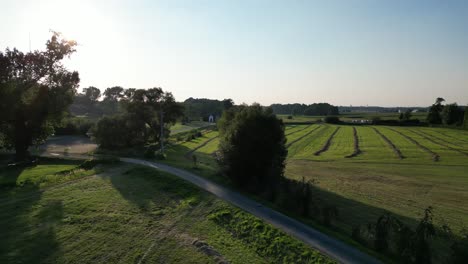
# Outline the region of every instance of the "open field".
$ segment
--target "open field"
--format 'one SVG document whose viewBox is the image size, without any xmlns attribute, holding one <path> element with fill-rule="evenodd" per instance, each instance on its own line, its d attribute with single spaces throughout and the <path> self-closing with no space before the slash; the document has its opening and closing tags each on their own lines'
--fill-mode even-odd
<svg viewBox="0 0 468 264">
<path fill-rule="evenodd" d="M 342 201 L 351 200 L 370 206 L 358 214 L 351 212 L 345 214 L 344 223 L 349 217 L 348 231 L 357 222 L 352 218 L 376 219 L 383 209 L 404 217 L 416 221 L 425 207 L 430 206 L 435 207 L 436 216 L 443 217 L 450 225 L 459 230 L 463 223 L 468 223 L 468 205 L 462 202 L 468 200 L 468 157 L 465 153 L 468 149 L 468 145 L 462 143 L 468 138 L 468 133 L 464 131 L 456 131 L 447 129 L 404 127 L 380 127 L 360 126 L 356 127 L 361 153 L 353 158 L 345 158 L 354 150 L 352 126 L 329 126 L 333 127 L 341 127 L 332 140 L 329 148 L 318 156 L 314 154 L 332 134 L 335 129 L 328 129 L 320 135 L 311 135 L 290 146 L 291 153 L 286 170 L 287 177 L 299 179 L 303 177 L 318 180 L 317 187 L 331 193 L 337 194 Z M 390 145 L 374 131 L 374 127 L 387 137 L 401 152 L 404 158 L 400 160 Z M 457 145 L 446 136 L 444 143 L 442 133 L 449 133 L 460 140 Z M 438 162 L 433 159 L 433 153 L 439 155 Z"/>
<path fill-rule="evenodd" d="M 0 232 L 2 236 L 0 243 L 0 263 L 194 263 L 268 263 L 286 261 L 292 262 L 321 263 L 330 261 L 313 250 L 258 219 L 171 175 L 147 168 L 116 163 L 93 166 L 89 162 L 83 165 L 78 161 L 54 159 L 42 159 L 36 166 L 25 168 L 2 168 L 0 175 Z"/>
<path fill-rule="evenodd" d="M 335 223 L 335 229 L 341 233 L 350 235 L 354 227 L 376 221 L 378 217 L 388 211 L 410 226 L 415 227 L 421 218 L 425 208 L 432 205 L 435 216 L 434 220 L 437 227 L 447 223 L 457 234 L 468 224 L 468 197 L 468 131 L 439 128 L 415 127 L 357 126 L 321 124 L 311 125 L 292 125 L 287 127 L 285 132 L 288 140 L 288 156 L 285 175 L 290 178 L 301 180 L 314 180 L 314 194 L 331 204 L 337 205 L 339 216 Z M 217 165 L 211 153 L 216 150 L 217 138 L 208 142 L 205 146 L 198 148 L 205 142 L 216 136 L 215 131 L 194 142 L 187 142 L 173 148 L 166 162 L 192 170 L 199 174 L 225 184 L 230 184 L 227 180 L 219 176 Z M 193 150 L 202 162 L 196 170 L 189 160 L 180 158 L 181 154 Z M 436 262 L 441 262 L 449 251 L 447 243 L 439 241 Z M 359 151 L 356 155 L 352 155 L 357 147 Z M 439 157 L 434 159 L 434 153 Z"/>
<path fill-rule="evenodd" d="M 447 222 L 456 232 L 468 223 L 468 205 L 462 201 L 468 200 L 468 155 L 468 132 L 464 131 L 438 128 L 414 127 L 355 126 L 360 153 L 352 157 L 348 157 L 355 151 L 353 126 L 340 125 L 315 124 L 313 125 L 296 125 L 286 129 L 289 153 L 286 169 L 286 177 L 298 179 L 317 179 L 316 187 L 336 203 L 340 210 L 344 212 L 341 217 L 341 227 L 349 232 L 354 225 L 373 221 L 386 210 L 400 216 L 410 224 L 415 224 L 420 218 L 424 208 L 432 205 L 435 209 L 435 221 L 439 224 Z M 215 178 L 217 168 L 211 153 L 216 149 L 217 139 L 194 152 L 202 161 L 199 170 L 200 175 L 208 172 L 211 178 Z M 192 165 L 186 160 L 176 159 L 178 153 L 186 152 L 214 136 L 216 131 L 195 142 L 185 143 L 173 149 L 168 162 L 177 165 L 185 164 L 186 169 Z M 338 130 L 331 140 L 327 150 L 316 155 L 324 146 L 339 126 Z M 403 155 L 401 160 L 392 145 Z M 440 157 L 436 162 L 433 157 L 434 152 Z M 360 210 L 348 206 L 350 202 Z M 390 141 L 391 145 L 381 136 L 382 135 Z"/>
</svg>

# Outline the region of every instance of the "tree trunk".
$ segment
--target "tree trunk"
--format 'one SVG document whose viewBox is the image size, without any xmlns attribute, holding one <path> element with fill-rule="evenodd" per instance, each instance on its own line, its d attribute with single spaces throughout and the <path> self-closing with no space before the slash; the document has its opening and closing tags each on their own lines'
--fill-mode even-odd
<svg viewBox="0 0 468 264">
<path fill-rule="evenodd" d="M 28 132 L 25 123 L 25 122 L 18 114 L 15 124 L 15 161 L 24 161 L 30 157 L 28 149 L 30 145 L 27 143 L 31 141 L 28 138 Z"/>
</svg>

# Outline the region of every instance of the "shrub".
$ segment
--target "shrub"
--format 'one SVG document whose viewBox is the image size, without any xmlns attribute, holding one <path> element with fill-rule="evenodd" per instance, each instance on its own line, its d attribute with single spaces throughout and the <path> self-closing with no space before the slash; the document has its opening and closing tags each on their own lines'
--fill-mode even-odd
<svg viewBox="0 0 468 264">
<path fill-rule="evenodd" d="M 324 122 L 327 123 L 336 124 L 340 123 L 340 119 L 336 116 L 327 116 L 324 118 Z"/>
</svg>

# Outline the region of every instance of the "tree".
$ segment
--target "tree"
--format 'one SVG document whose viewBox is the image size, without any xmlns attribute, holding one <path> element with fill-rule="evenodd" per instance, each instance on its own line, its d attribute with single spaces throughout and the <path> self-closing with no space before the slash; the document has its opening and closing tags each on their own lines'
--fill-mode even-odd
<svg viewBox="0 0 468 264">
<path fill-rule="evenodd" d="M 465 106 L 464 119 L 464 128 L 467 129 L 468 129 L 468 106 Z"/>
<path fill-rule="evenodd" d="M 442 123 L 441 112 L 443 108 L 442 102 L 446 101 L 444 99 L 439 97 L 440 98 L 437 98 L 435 103 L 430 107 L 429 112 L 427 118 L 427 122 L 431 124 L 440 124 Z"/>
<path fill-rule="evenodd" d="M 231 99 L 225 99 L 222 101 L 223 103 L 224 110 L 227 110 L 233 107 L 234 105 L 234 101 Z"/>
<path fill-rule="evenodd" d="M 169 126 L 175 122 L 183 114 L 183 107 L 175 101 L 175 99 L 171 93 L 165 92 L 160 88 L 142 89 L 129 89 L 125 90 L 116 89 L 118 95 L 112 98 L 120 98 L 118 102 L 122 105 L 123 113 L 110 117 L 101 119 L 98 123 L 95 133 L 95 137 L 98 143 L 104 148 L 114 148 L 139 146 L 146 143 L 159 142 L 162 136 L 166 138 L 169 134 Z M 161 110 L 163 113 L 163 135 L 161 135 Z M 111 129 L 115 131 L 107 131 Z M 131 130 L 131 132 L 123 130 Z"/>
<path fill-rule="evenodd" d="M 455 103 L 451 104 L 447 104 L 443 107 L 441 115 L 443 123 L 447 125 L 453 125 L 451 124 L 461 125 L 463 121 L 463 117 L 464 113 L 462 109 Z"/>
<path fill-rule="evenodd" d="M 15 159 L 19 161 L 27 159 L 29 155 L 28 148 L 32 145 L 44 141 L 53 131 L 53 125 L 59 123 L 65 111 L 72 102 L 74 96 L 79 83 L 79 76 L 77 71 L 70 72 L 62 65 L 62 60 L 75 52 L 76 42 L 63 39 L 60 33 L 53 32 L 51 39 L 46 42 L 46 50 L 24 53 L 17 50 L 7 48 L 4 53 L 0 51 L 0 133 L 3 134 L 5 148 L 14 148 L 16 153 Z"/>
<path fill-rule="evenodd" d="M 87 88 L 82 89 L 86 97 L 89 101 L 94 103 L 95 102 L 99 99 L 101 95 L 101 91 L 98 88 L 91 86 Z"/>
<path fill-rule="evenodd" d="M 429 241 L 435 234 L 435 228 L 433 224 L 433 211 L 432 213 L 433 208 L 430 206 L 425 209 L 424 216 L 416 228 L 415 239 L 415 257 L 416 263 L 431 263 L 431 251 Z"/>
<path fill-rule="evenodd" d="M 257 104 L 250 106 L 245 105 L 233 108 L 225 112 L 219 122 L 220 138 L 220 164 L 222 172 L 237 186 L 248 191 L 254 192 L 273 191 L 283 175 L 287 150 L 285 146 L 286 140 L 284 132 L 284 125 L 282 121 L 276 118 L 271 108 L 264 108 Z"/>
</svg>

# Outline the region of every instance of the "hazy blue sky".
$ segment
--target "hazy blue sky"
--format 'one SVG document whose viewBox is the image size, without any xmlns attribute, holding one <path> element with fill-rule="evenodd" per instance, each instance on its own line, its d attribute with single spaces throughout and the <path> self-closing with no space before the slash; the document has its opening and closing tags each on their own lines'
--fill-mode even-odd
<svg viewBox="0 0 468 264">
<path fill-rule="evenodd" d="M 146 88 L 158 86 L 173 92 L 178 101 L 189 97 L 232 98 L 237 103 L 259 102 L 263 104 L 297 102 L 303 103 L 324 102 L 340 105 L 425 106 L 431 104 L 436 97 L 444 97 L 449 102 L 468 104 L 468 1 L 396 0 L 289 1 L 257 0 L 144 1 L 54 0 L 0 0 L 0 50 L 9 46 L 28 51 L 30 32 L 32 49 L 42 49 L 46 40 L 50 37 L 49 29 L 61 31 L 66 37 L 76 39 L 80 45 L 77 52 L 68 63 L 69 68 L 80 71 L 81 87 L 93 85 L 103 90 L 107 87 L 118 85 L 125 87 Z"/>
</svg>

